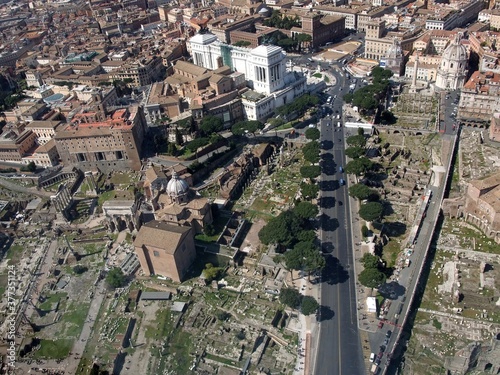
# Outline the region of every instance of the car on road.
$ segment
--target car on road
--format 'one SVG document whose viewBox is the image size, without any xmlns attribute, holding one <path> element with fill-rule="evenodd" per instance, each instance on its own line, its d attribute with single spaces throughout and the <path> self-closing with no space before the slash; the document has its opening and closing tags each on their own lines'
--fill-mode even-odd
<svg viewBox="0 0 500 375">
<path fill-rule="evenodd" d="M 332 98 L 333 97 L 329 96 L 326 102 L 328 104 L 330 104 L 332 100 Z"/>
<path fill-rule="evenodd" d="M 392 331 L 388 330 L 386 334 L 386 337 L 389 338 L 391 337 L 392 333 Z"/>
<path fill-rule="evenodd" d="M 339 181 L 339 183 L 341 186 L 345 185 L 345 183 L 344 179 L 341 178 Z"/>
<path fill-rule="evenodd" d="M 375 355 L 376 357 L 375 353 L 372 352 L 370 355 L 370 362 L 373 362 L 375 359 Z"/>
<path fill-rule="evenodd" d="M 385 352 L 386 348 L 386 347 L 385 345 L 381 345 L 380 348 L 380 350 L 379 357 L 381 353 Z"/>
<path fill-rule="evenodd" d="M 384 345 L 386 345 L 387 346 L 389 342 L 390 339 L 389 338 L 385 338 L 384 341 Z"/>
<path fill-rule="evenodd" d="M 342 173 L 343 173 L 343 167 L 341 166 L 339 166 L 339 172 Z"/>
</svg>

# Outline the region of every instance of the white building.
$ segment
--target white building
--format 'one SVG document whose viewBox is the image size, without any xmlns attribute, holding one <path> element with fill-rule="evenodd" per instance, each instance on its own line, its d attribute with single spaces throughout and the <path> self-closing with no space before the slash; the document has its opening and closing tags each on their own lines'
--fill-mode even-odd
<svg viewBox="0 0 500 375">
<path fill-rule="evenodd" d="M 285 62 L 286 55 L 282 48 L 270 45 L 262 45 L 252 49 L 228 45 L 222 42 L 213 34 L 197 34 L 189 40 L 188 47 L 193 57 L 194 64 L 209 69 L 216 69 L 225 65 L 238 72 L 244 74 L 248 86 L 251 90 L 246 91 L 242 96 L 242 102 L 247 120 L 259 120 L 267 118 L 273 113 L 275 108 L 291 102 L 306 91 L 306 79 L 303 75 L 293 72 L 287 72 Z"/>
<path fill-rule="evenodd" d="M 462 88 L 465 82 L 467 71 L 468 56 L 466 48 L 460 42 L 461 35 L 458 33 L 455 39 L 445 50 L 442 57 L 440 65 L 438 69 L 436 81 L 436 87 L 441 89 L 450 90 L 454 90 Z"/>
</svg>

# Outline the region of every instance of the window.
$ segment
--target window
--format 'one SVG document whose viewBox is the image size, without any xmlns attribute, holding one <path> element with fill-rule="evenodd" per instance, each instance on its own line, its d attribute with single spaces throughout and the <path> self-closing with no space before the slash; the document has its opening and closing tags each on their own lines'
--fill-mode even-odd
<svg viewBox="0 0 500 375">
<path fill-rule="evenodd" d="M 159 257 L 160 255 L 158 251 L 154 250 L 153 253 L 153 254 L 155 257 Z"/>
</svg>

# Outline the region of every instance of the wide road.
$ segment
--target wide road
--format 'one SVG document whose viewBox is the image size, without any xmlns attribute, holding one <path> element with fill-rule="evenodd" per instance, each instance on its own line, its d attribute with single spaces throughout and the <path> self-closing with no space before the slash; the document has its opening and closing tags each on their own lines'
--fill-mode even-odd
<svg viewBox="0 0 500 375">
<path fill-rule="evenodd" d="M 325 254 L 327 265 L 323 274 L 321 288 L 320 336 L 317 348 L 317 355 L 314 368 L 317 375 L 365 375 L 365 371 L 361 345 L 357 324 L 355 289 L 355 276 L 353 266 L 349 203 L 346 184 L 341 185 L 340 180 L 348 178 L 338 168 L 345 165 L 343 125 L 339 129 L 337 115 L 342 116 L 342 92 L 339 88 L 350 83 L 345 81 L 345 76 L 332 68 L 332 73 L 336 76 L 338 85 L 329 90 L 329 94 L 337 97 L 332 104 L 323 106 L 324 118 L 320 120 L 322 153 L 321 158 L 322 173 L 320 186 L 321 230 L 322 249 Z"/>
</svg>

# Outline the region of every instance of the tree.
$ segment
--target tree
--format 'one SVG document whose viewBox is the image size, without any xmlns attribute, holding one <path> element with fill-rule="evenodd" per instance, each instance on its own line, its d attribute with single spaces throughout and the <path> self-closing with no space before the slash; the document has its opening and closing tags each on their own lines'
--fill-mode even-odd
<svg viewBox="0 0 500 375">
<path fill-rule="evenodd" d="M 373 167 L 373 163 L 368 159 L 364 157 L 363 157 L 349 161 L 345 167 L 345 169 L 346 173 L 350 174 L 354 174 L 358 176 L 362 175 Z"/>
<path fill-rule="evenodd" d="M 362 260 L 360 260 L 363 265 L 365 269 L 368 268 L 378 268 L 379 264 L 379 257 L 375 255 L 369 253 L 365 253 L 361 259 Z"/>
<path fill-rule="evenodd" d="M 229 319 L 231 316 L 231 314 L 226 311 L 219 311 L 217 314 L 217 319 L 221 321 L 225 321 Z"/>
<path fill-rule="evenodd" d="M 366 140 L 364 136 L 362 135 L 353 135 L 355 136 L 351 136 L 346 139 L 346 143 L 350 146 L 360 147 L 364 147 L 366 143 Z"/>
<path fill-rule="evenodd" d="M 319 211 L 318 206 L 306 201 L 304 201 L 297 204 L 296 203 L 294 210 L 293 210 L 295 215 L 304 220 L 315 218 L 318 214 Z"/>
<path fill-rule="evenodd" d="M 360 127 L 358 127 L 357 131 L 357 135 L 364 136 L 364 128 Z"/>
<path fill-rule="evenodd" d="M 316 234 L 314 230 L 301 230 L 297 235 L 297 240 L 302 242 L 311 242 L 315 241 L 316 238 Z"/>
<path fill-rule="evenodd" d="M 121 268 L 115 267 L 109 271 L 106 277 L 106 281 L 109 286 L 113 288 L 118 288 L 124 286 L 126 282 L 126 279 Z"/>
<path fill-rule="evenodd" d="M 204 117 L 202 121 L 201 122 L 200 129 L 202 133 L 206 136 L 213 134 L 211 133 L 216 133 L 223 130 L 223 121 L 219 118 L 215 116 L 210 115 L 205 117 Z"/>
<path fill-rule="evenodd" d="M 178 128 L 176 126 L 175 131 L 175 142 L 177 145 L 181 145 L 185 142 L 184 141 L 182 134 Z"/>
<path fill-rule="evenodd" d="M 84 266 L 78 265 L 77 265 L 73 267 L 73 272 L 76 274 L 82 274 L 88 270 L 88 268 Z"/>
<path fill-rule="evenodd" d="M 316 198 L 319 191 L 319 187 L 317 184 L 313 184 L 302 182 L 300 186 L 302 196 L 306 199 L 312 199 Z M 302 176 L 302 171 L 301 174 Z"/>
<path fill-rule="evenodd" d="M 203 277 L 204 275 L 206 281 L 209 283 L 213 280 L 218 279 L 221 275 L 223 269 L 220 267 L 214 267 L 212 263 L 207 263 L 204 270 L 203 271 Z"/>
<path fill-rule="evenodd" d="M 377 202 L 369 202 L 362 205 L 361 206 L 359 212 L 359 216 L 363 219 L 370 222 L 379 220 L 382 216 L 383 210 L 383 206 L 381 203 Z"/>
<path fill-rule="evenodd" d="M 381 114 L 380 118 L 380 122 L 385 125 L 391 125 L 396 123 L 397 119 L 395 115 L 390 111 L 386 110 L 384 110 Z M 433 121 L 430 122 L 433 123 Z"/>
<path fill-rule="evenodd" d="M 274 218 L 271 218 L 267 224 L 259 231 L 258 235 L 261 242 L 266 245 L 273 244 L 277 244 L 286 248 L 291 246 L 296 242 L 295 235 L 300 232 L 300 221 L 292 211 L 284 211 Z"/>
<path fill-rule="evenodd" d="M 36 171 L 36 164 L 32 161 L 30 161 L 27 166 L 27 170 L 32 173 Z"/>
<path fill-rule="evenodd" d="M 365 151 L 364 147 L 358 146 L 353 146 L 346 149 L 345 148 L 345 153 L 348 157 L 352 159 L 356 159 L 364 155 L 366 151 Z"/>
<path fill-rule="evenodd" d="M 384 273 L 380 271 L 376 268 L 365 268 L 358 276 L 358 281 L 363 285 L 369 288 L 377 288 L 381 286 L 386 281 L 386 277 Z"/>
<path fill-rule="evenodd" d="M 300 294 L 296 289 L 292 288 L 281 288 L 279 298 L 280 302 L 292 308 L 297 308 L 300 304 L 301 300 L 301 296 Z"/>
<path fill-rule="evenodd" d="M 250 43 L 252 42 L 246 41 L 238 41 L 233 44 L 233 45 L 239 47 L 246 47 L 252 44 Z"/>
<path fill-rule="evenodd" d="M 367 199 L 373 195 L 377 193 L 366 185 L 357 183 L 349 188 L 349 195 L 360 200 L 364 200 Z"/>
<path fill-rule="evenodd" d="M 285 264 L 288 269 L 303 270 L 310 274 L 314 272 L 320 271 L 325 267 L 326 263 L 324 258 L 315 244 L 311 241 L 301 241 L 296 244 L 292 250 L 290 250 L 285 253 Z"/>
<path fill-rule="evenodd" d="M 242 135 L 248 132 L 248 133 L 255 134 L 259 129 L 263 129 L 264 125 L 261 122 L 253 120 L 249 120 L 251 121 L 242 121 L 235 124 L 231 127 L 231 130 L 234 135 Z"/>
<path fill-rule="evenodd" d="M 311 179 L 311 180 L 319 176 L 321 172 L 321 170 L 320 166 L 303 166 L 300 168 L 300 172 L 302 177 Z"/>
<path fill-rule="evenodd" d="M 304 154 L 304 159 L 308 161 L 313 164 L 317 163 L 319 160 L 320 146 L 319 142 L 315 141 L 312 141 L 308 143 L 302 148 L 303 156 Z"/>
<path fill-rule="evenodd" d="M 185 145 L 186 148 L 192 152 L 195 152 L 201 147 L 205 146 L 210 143 L 208 142 L 210 141 L 209 138 L 203 137 L 201 138 L 196 138 L 191 141 Z"/>
<path fill-rule="evenodd" d="M 203 229 L 204 234 L 207 236 L 212 236 L 216 234 L 216 231 L 214 226 L 212 225 L 214 224 L 206 224 L 204 228 Z"/>
<path fill-rule="evenodd" d="M 301 313 L 307 316 L 310 315 L 314 313 L 318 310 L 319 306 L 319 304 L 315 298 L 311 296 L 305 296 L 302 298 L 301 307 Z"/>
<path fill-rule="evenodd" d="M 343 96 L 343 98 L 344 102 L 348 103 L 352 103 L 354 95 L 353 93 L 348 93 Z"/>
<path fill-rule="evenodd" d="M 319 139 L 320 137 L 320 133 L 319 129 L 315 128 L 308 128 L 305 132 L 305 136 L 307 139 L 314 140 L 314 141 Z"/>
</svg>

